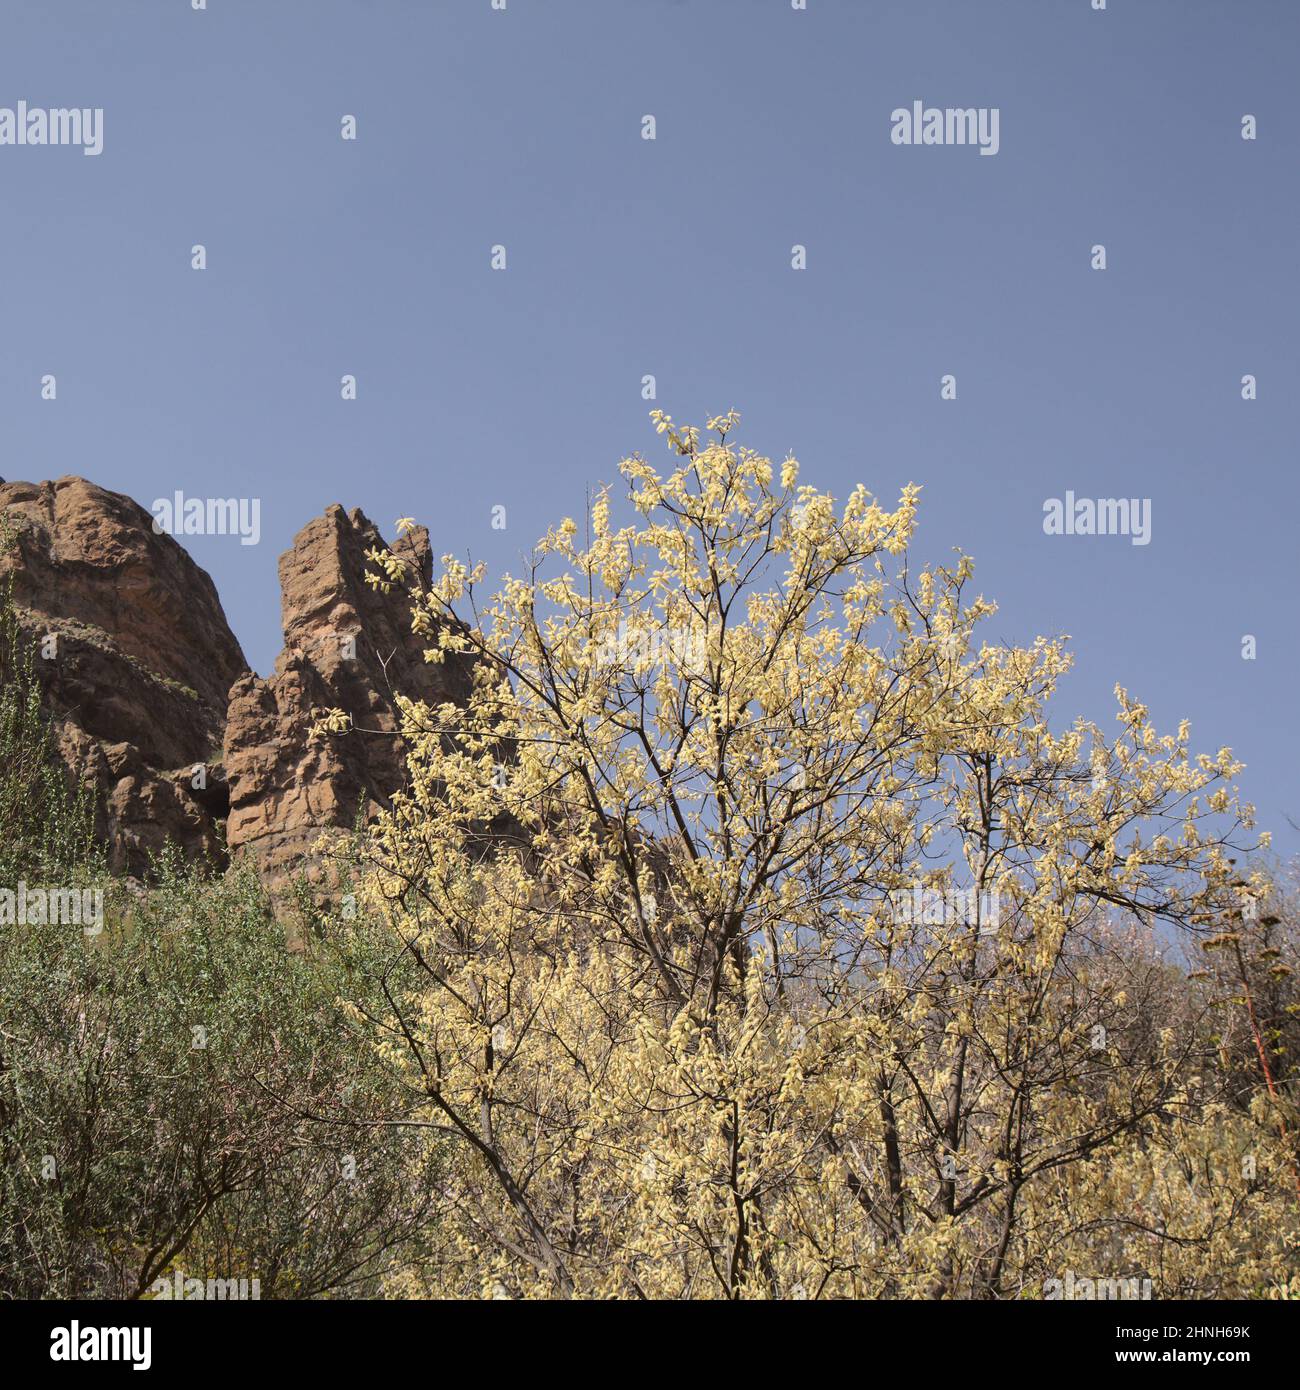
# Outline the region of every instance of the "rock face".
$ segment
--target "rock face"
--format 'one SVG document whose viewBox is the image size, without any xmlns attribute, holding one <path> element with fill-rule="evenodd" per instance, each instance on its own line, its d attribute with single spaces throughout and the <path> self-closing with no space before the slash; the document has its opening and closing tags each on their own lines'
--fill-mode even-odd
<svg viewBox="0 0 1300 1390">
<path fill-rule="evenodd" d="M 245 673 L 230 689 L 224 755 L 231 797 L 227 835 L 232 859 L 251 858 L 268 888 L 279 893 L 301 872 L 318 890 L 325 887 L 329 870 L 317 849 L 323 832 L 353 829 L 405 782 L 405 752 L 399 737 L 394 691 L 431 703 L 466 702 L 472 674 L 467 661 L 430 664 L 423 660 L 424 640 L 411 634 L 409 584 L 395 583 L 387 595 L 366 584 L 367 550 L 389 548 L 363 512 L 334 506 L 306 526 L 279 562 L 285 647 L 269 680 Z M 392 547 L 427 584 L 432 569 L 427 532 L 418 527 Z M 345 736 L 313 735 L 312 728 L 320 712 L 337 707 L 352 715 L 354 730 Z"/>
<path fill-rule="evenodd" d="M 210 578 L 169 535 L 154 533 L 151 515 L 130 499 L 73 476 L 52 482 L 0 484 L 0 523 L 9 540 L 0 550 L 0 584 L 10 579 L 20 628 L 40 647 L 35 666 L 61 754 L 76 780 L 94 783 L 99 794 L 98 831 L 115 872 L 146 878 L 152 856 L 171 840 L 191 859 L 250 860 L 269 889 L 280 894 L 301 873 L 320 889 L 330 873 L 318 845 L 325 832 L 351 830 L 405 782 L 405 752 L 399 737 L 394 691 L 435 704 L 466 701 L 472 680 L 469 661 L 424 662 L 424 642 L 411 634 L 409 584 L 394 583 L 387 594 L 366 584 L 367 550 L 387 548 L 376 527 L 359 511 L 333 506 L 303 529 L 279 563 L 285 647 L 269 680 L 252 674 L 227 623 Z M 418 527 L 395 547 L 415 577 L 431 578 L 428 533 Z M 321 711 L 341 707 L 353 717 L 352 733 L 320 737 L 311 732 Z"/>
<path fill-rule="evenodd" d="M 226 784 L 221 758 L 228 689 L 247 666 L 209 577 L 169 535 L 154 533 L 151 515 L 132 500 L 79 478 L 65 477 L 53 482 L 0 484 L 0 514 L 9 537 L 0 551 L 0 582 L 12 579 L 15 610 L 23 632 L 38 643 L 36 671 L 62 756 L 77 780 L 94 782 L 100 792 L 97 831 L 108 847 L 110 868 L 119 873 L 145 875 L 150 859 L 171 839 L 190 857 L 222 862 L 224 851 L 218 823 L 226 814 Z"/>
</svg>

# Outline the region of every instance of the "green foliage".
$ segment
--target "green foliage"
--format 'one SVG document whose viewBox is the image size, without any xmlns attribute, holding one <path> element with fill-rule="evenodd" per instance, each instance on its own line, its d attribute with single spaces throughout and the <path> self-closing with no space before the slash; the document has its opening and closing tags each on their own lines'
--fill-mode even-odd
<svg viewBox="0 0 1300 1390">
<path fill-rule="evenodd" d="M 69 871 L 101 872 L 103 853 L 94 841 L 94 796 L 88 788 L 74 784 L 57 755 L 36 672 L 37 650 L 35 641 L 23 632 L 13 605 L 11 580 L 0 587 L 0 883 L 11 885 L 19 879 L 35 882 L 56 879 Z"/>
<path fill-rule="evenodd" d="M 258 1279 L 262 1298 L 373 1293 L 396 1252 L 425 1225 L 438 1155 L 419 1132 L 385 1123 L 395 1100 L 393 1085 L 368 1047 L 359 1047 L 337 1002 L 343 975 L 358 966 L 338 955 L 290 953 L 255 880 L 245 871 L 206 881 L 168 858 L 156 887 L 136 897 L 120 889 L 100 937 L 73 927 L 6 927 L 0 937 L 0 1015 L 6 1020 L 0 1085 L 0 1292 L 12 1297 L 147 1297 L 153 1282 L 176 1268 L 193 1278 Z"/>
</svg>

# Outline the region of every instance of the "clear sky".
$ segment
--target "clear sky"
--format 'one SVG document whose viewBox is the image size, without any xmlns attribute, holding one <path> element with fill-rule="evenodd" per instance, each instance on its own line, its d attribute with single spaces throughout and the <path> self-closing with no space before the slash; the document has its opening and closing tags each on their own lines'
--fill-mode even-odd
<svg viewBox="0 0 1300 1390">
<path fill-rule="evenodd" d="M 804 479 L 844 495 L 858 480 L 888 502 L 909 479 L 925 485 L 917 557 L 942 561 L 958 545 L 976 557 L 976 586 L 1002 605 L 986 633 L 1009 641 L 1065 631 L 1078 655 L 1060 705 L 1113 728 L 1112 684 L 1122 682 L 1169 728 L 1188 716 L 1197 747 L 1231 744 L 1250 765 L 1242 781 L 1284 851 L 1300 847 L 1296 748 L 1297 250 L 1300 228 L 1300 2 L 1282 0 L 1012 0 L 720 0 L 437 0 L 207 0 L 0 0 L 0 105 L 103 107 L 103 153 L 0 145 L 0 474 L 10 480 L 81 474 L 144 503 L 173 494 L 261 498 L 261 544 L 198 536 L 185 542 L 214 579 L 251 663 L 265 674 L 280 648 L 276 560 L 297 530 L 332 501 L 361 507 L 386 530 L 407 513 L 429 524 L 436 550 L 469 551 L 499 574 L 634 449 L 668 462 L 646 416 L 653 403 L 686 422 L 736 407 L 745 443 L 802 461 Z M 998 108 L 999 151 L 891 143 L 891 111 L 913 104 Z M 1043 503 L 1065 495 L 1151 499 L 1151 539 L 1044 535 Z M 357 400 L 339 399 L 343 374 L 357 376 Z M 1257 376 L 1258 400 L 1242 401 L 1243 375 Z M 207 247 L 208 269 L 191 270 L 193 244 Z M 57 400 L 40 399 L 44 374 L 57 376 Z M 507 270 L 491 270 L 492 245 L 506 246 Z M 794 244 L 807 247 L 807 270 L 790 268 Z M 1243 115 L 1257 117 L 1258 139 L 1241 139 Z M 643 375 L 657 377 L 657 401 L 642 400 Z M 940 399 L 943 375 L 956 377 L 957 400 Z"/>
</svg>

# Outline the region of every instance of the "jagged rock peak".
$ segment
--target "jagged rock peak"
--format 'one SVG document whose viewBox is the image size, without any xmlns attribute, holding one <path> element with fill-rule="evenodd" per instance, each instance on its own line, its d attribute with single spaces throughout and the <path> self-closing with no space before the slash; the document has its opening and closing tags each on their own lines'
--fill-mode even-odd
<svg viewBox="0 0 1300 1390">
<path fill-rule="evenodd" d="M 279 562 L 284 648 L 269 679 L 245 675 L 232 688 L 224 749 L 232 796 L 227 835 L 233 857 L 251 857 L 267 886 L 279 891 L 302 870 L 318 886 L 329 876 L 317 851 L 323 832 L 353 829 L 405 783 L 405 748 L 398 734 L 396 692 L 431 703 L 467 701 L 472 677 L 470 662 L 451 659 L 436 665 L 424 661 L 425 640 L 411 632 L 410 584 L 394 583 L 387 594 L 366 583 L 367 552 L 391 549 L 362 511 L 333 505 L 302 529 Z M 430 581 L 431 557 L 427 532 L 421 526 L 390 547 L 410 562 L 412 580 Z M 352 717 L 356 732 L 340 738 L 312 734 L 317 717 L 327 708 L 342 708 Z"/>
</svg>

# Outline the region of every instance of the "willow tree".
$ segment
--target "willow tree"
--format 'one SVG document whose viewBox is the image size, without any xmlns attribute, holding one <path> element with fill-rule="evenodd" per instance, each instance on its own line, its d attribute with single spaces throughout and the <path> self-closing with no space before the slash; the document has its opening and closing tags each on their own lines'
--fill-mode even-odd
<svg viewBox="0 0 1300 1390">
<path fill-rule="evenodd" d="M 1116 933 L 1207 930 L 1230 896 L 1230 859 L 1252 818 L 1230 784 L 1239 769 L 1228 751 L 1194 757 L 1185 727 L 1161 737 L 1141 704 L 1119 689 L 1117 730 L 1048 721 L 1048 702 L 1070 659 L 1056 639 L 1013 648 L 978 640 L 993 604 L 970 594 L 971 560 L 918 569 L 909 560 L 920 489 L 909 485 L 891 509 L 858 487 L 841 503 L 733 439 L 734 413 L 697 430 L 654 415 L 675 459 L 663 474 L 637 455 L 620 464 L 632 505 L 619 525 L 608 489 L 540 541 L 526 572 L 483 600 L 483 573 L 447 556 L 431 589 L 411 589 L 429 661 L 470 654 L 477 674 L 468 707 L 402 703 L 411 785 L 374 829 L 362 926 L 391 934 L 393 974 L 377 1042 L 409 1078 L 412 1123 L 443 1129 L 460 1141 L 434 1260 L 398 1292 L 511 1296 L 762 1297 L 1038 1295 L 1057 1267 L 1063 1208 L 1081 1239 L 1101 1221 L 1111 1236 L 1143 1200 L 1141 1159 L 1173 1123 L 1190 1123 L 1198 1019 L 1172 1005 L 1157 1028 L 1148 1005 L 1169 981 Z M 1224 1201 L 1252 1209 L 1280 1199 L 1271 1183 L 1224 1173 Z M 1286 1166 L 1267 1120 L 1249 1121 L 1265 1173 Z M 398 557 L 374 554 L 385 587 L 412 580 Z M 1093 1241 L 1094 1276 L 1133 1248 Z M 1276 1277 L 1275 1252 L 1250 1277 Z"/>
</svg>

